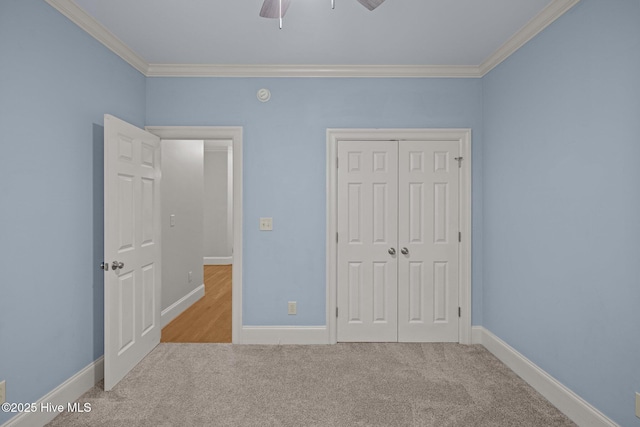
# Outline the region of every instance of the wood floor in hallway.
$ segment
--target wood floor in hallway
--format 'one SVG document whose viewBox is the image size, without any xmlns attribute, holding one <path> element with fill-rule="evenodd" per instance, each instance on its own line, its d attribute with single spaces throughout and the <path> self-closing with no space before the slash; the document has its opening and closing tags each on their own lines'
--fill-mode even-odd
<svg viewBox="0 0 640 427">
<path fill-rule="evenodd" d="M 204 269 L 205 296 L 198 301 L 162 329 L 161 342 L 184 343 L 232 343 L 232 265 L 206 265 Z"/>
</svg>

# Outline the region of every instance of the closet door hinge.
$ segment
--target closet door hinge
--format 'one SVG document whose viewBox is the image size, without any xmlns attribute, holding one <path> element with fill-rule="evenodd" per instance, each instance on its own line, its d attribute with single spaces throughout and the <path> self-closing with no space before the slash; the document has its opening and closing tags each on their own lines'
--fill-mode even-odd
<svg viewBox="0 0 640 427">
<path fill-rule="evenodd" d="M 340 159 L 336 158 L 336 169 L 340 168 L 339 167 L 339 160 Z"/>
<path fill-rule="evenodd" d="M 461 316 L 461 307 L 458 307 L 458 315 L 460 319 Z"/>
<path fill-rule="evenodd" d="M 336 233 L 336 243 L 338 243 L 339 239 L 338 235 L 339 236 L 338 232 L 336 232 Z"/>
<path fill-rule="evenodd" d="M 338 307 L 336 307 L 336 319 L 338 316 Z"/>
<path fill-rule="evenodd" d="M 461 164 L 462 164 L 463 157 L 457 157 L 453 159 L 459 162 L 458 163 L 459 168 L 461 168 Z"/>
<path fill-rule="evenodd" d="M 461 232 L 458 233 L 459 241 L 460 243 L 461 241 Z"/>
</svg>

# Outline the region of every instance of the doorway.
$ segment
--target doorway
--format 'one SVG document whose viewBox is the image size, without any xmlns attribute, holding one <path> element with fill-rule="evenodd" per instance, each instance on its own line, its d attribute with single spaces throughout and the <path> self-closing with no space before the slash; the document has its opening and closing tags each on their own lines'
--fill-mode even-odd
<svg viewBox="0 0 640 427">
<path fill-rule="evenodd" d="M 163 188 L 162 196 L 163 236 L 163 276 L 169 279 L 163 285 L 163 309 L 196 289 L 200 294 L 200 299 L 184 310 L 162 329 L 161 342 L 186 343 L 232 343 L 232 281 L 231 277 L 233 256 L 233 156 L 231 140 L 170 140 L 162 139 Z"/>
<path fill-rule="evenodd" d="M 172 140 L 200 141 L 200 151 L 204 139 L 231 140 L 233 149 L 233 238 L 234 264 L 232 268 L 232 343 L 241 343 L 242 313 L 242 127 L 221 128 L 215 127 L 147 127 L 145 131 L 106 113 L 104 117 L 104 187 L 105 203 L 104 226 L 104 259 L 112 259 L 112 263 L 102 262 L 101 267 L 105 273 L 105 299 L 104 304 L 105 320 L 105 390 L 109 390 L 147 354 L 160 342 L 161 328 L 170 321 L 161 308 L 162 286 L 163 282 L 161 249 L 163 240 L 161 202 L 162 178 L 161 139 Z M 178 314 L 199 299 L 198 288 L 167 307 Z M 196 265 L 200 270 L 203 266 L 201 244 Z M 189 280 L 197 269 L 188 274 Z"/>
<path fill-rule="evenodd" d="M 329 329 L 329 342 L 348 341 L 447 341 L 470 343 L 471 321 L 470 251 L 471 247 L 471 168 L 470 131 L 463 129 L 328 129 L 327 135 L 327 322 Z M 350 172 L 355 178 L 350 182 Z"/>
<path fill-rule="evenodd" d="M 232 175 L 229 183 L 232 188 L 231 205 L 229 209 L 232 213 L 228 221 L 231 225 L 229 232 L 229 240 L 233 258 L 233 263 L 229 265 L 230 259 L 220 260 L 227 265 L 203 265 L 207 260 L 204 256 L 200 258 L 200 268 L 202 268 L 203 284 L 200 291 L 184 297 L 182 302 L 178 300 L 175 304 L 186 303 L 184 308 L 177 315 L 167 320 L 163 319 L 163 327 L 184 313 L 186 317 L 194 315 L 196 311 L 188 312 L 190 307 L 195 307 L 199 303 L 204 306 L 209 305 L 209 312 L 217 312 L 212 317 L 225 316 L 224 310 L 214 307 L 219 302 L 204 301 L 207 294 L 212 297 L 215 292 L 205 292 L 207 281 L 226 282 L 231 295 L 230 315 L 230 342 L 241 343 L 242 320 L 242 127 L 163 127 L 149 126 L 145 129 L 165 140 L 199 140 L 203 142 L 227 144 L 232 154 L 230 158 Z M 228 295 L 229 291 L 221 292 Z M 188 318 L 184 323 L 190 323 Z M 226 295 L 221 295 L 224 300 Z"/>
</svg>

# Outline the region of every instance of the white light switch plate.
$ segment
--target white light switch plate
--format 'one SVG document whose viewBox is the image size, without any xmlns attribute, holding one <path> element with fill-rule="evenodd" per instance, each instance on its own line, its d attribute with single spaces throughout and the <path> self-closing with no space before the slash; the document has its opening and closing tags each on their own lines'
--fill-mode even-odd
<svg viewBox="0 0 640 427">
<path fill-rule="evenodd" d="M 260 230 L 263 231 L 272 231 L 273 229 L 273 222 L 272 218 L 260 218 Z"/>
<path fill-rule="evenodd" d="M 7 402 L 6 401 L 6 382 L 3 380 L 4 381 L 0 382 L 0 404 Z"/>
<path fill-rule="evenodd" d="M 636 417 L 640 418 L 640 393 L 636 392 L 635 407 L 635 413 Z"/>
<path fill-rule="evenodd" d="M 296 315 L 297 313 L 297 302 L 293 301 L 289 301 L 288 304 L 288 315 Z"/>
</svg>

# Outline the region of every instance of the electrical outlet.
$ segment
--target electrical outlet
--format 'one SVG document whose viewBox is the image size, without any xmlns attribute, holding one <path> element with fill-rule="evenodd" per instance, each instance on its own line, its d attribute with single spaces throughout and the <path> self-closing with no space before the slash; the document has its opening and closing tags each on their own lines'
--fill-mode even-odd
<svg viewBox="0 0 640 427">
<path fill-rule="evenodd" d="M 272 231 L 273 229 L 273 222 L 272 218 L 260 218 L 260 230 L 263 231 Z"/>
<path fill-rule="evenodd" d="M 188 282 L 191 283 L 192 281 L 192 271 L 189 271 L 188 274 Z"/>
<path fill-rule="evenodd" d="M 288 314 L 291 315 L 296 315 L 297 313 L 297 302 L 293 301 L 289 301 L 288 304 Z"/>
<path fill-rule="evenodd" d="M 635 397 L 636 395 L 635 402 L 635 413 L 636 417 L 640 418 L 640 393 L 636 392 Z"/>
<path fill-rule="evenodd" d="M 0 381 L 0 404 L 7 402 L 6 401 L 6 382 L 4 379 L 1 383 Z"/>
<path fill-rule="evenodd" d="M 170 217 L 170 227 L 174 227 L 175 225 L 175 214 L 171 214 Z"/>
</svg>

